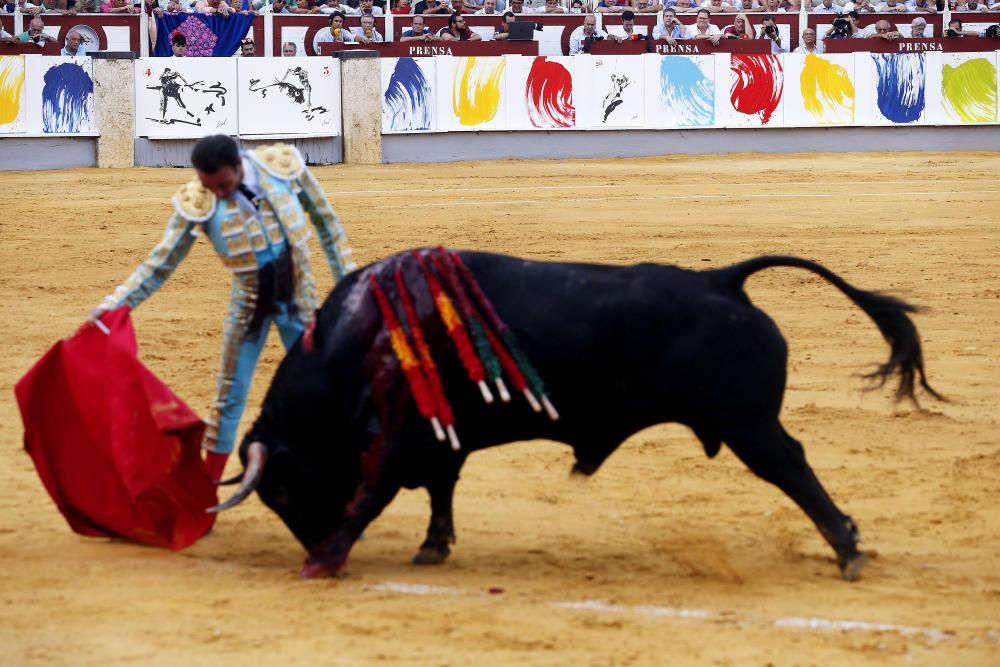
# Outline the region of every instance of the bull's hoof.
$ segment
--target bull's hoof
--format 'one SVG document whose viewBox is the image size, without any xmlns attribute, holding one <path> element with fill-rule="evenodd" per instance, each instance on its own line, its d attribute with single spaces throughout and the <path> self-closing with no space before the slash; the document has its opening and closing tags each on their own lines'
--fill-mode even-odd
<svg viewBox="0 0 1000 667">
<path fill-rule="evenodd" d="M 418 552 L 413 556 L 412 563 L 419 565 L 434 565 L 442 563 L 447 559 L 450 554 L 450 549 L 446 544 L 440 547 L 422 546 Z"/>
<path fill-rule="evenodd" d="M 860 552 L 846 559 L 842 559 L 839 564 L 843 580 L 854 582 L 859 578 L 860 571 L 869 558 L 866 552 Z"/>
<path fill-rule="evenodd" d="M 321 561 L 309 559 L 304 564 L 300 572 L 300 576 L 305 579 L 314 579 L 330 577 L 334 576 L 340 568 L 339 566 L 334 566 L 328 563 Z"/>
</svg>

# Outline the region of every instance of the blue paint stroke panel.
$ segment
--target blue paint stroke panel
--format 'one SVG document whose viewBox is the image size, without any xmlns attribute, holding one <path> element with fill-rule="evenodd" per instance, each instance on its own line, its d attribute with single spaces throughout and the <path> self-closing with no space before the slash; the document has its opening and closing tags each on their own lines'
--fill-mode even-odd
<svg viewBox="0 0 1000 667">
<path fill-rule="evenodd" d="M 924 53 L 890 53 L 888 54 L 871 54 L 878 74 L 877 93 L 877 104 L 880 111 L 885 118 L 894 123 L 911 123 L 920 119 L 925 107 L 925 96 L 926 78 L 925 57 Z"/>
<path fill-rule="evenodd" d="M 713 78 L 707 77 L 694 59 L 678 55 L 662 56 L 660 67 L 660 96 L 662 105 L 677 126 L 692 127 L 713 125 L 715 121 L 715 87 Z"/>
<path fill-rule="evenodd" d="M 419 130 L 428 130 L 432 127 L 434 99 L 431 94 L 430 84 L 423 71 L 414 58 L 403 57 L 398 60 L 385 91 L 383 103 L 383 122 L 387 129 L 394 131 Z"/>
<path fill-rule="evenodd" d="M 43 131 L 47 133 L 75 133 L 90 129 L 92 100 L 94 87 L 91 77 L 82 66 L 74 62 L 65 62 L 50 68 L 45 74 L 42 95 L 42 109 Z"/>
</svg>

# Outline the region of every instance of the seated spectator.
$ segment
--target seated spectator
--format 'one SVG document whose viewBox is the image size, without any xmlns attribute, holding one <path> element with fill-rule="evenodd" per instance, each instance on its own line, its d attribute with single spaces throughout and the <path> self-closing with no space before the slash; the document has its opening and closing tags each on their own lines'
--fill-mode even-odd
<svg viewBox="0 0 1000 667">
<path fill-rule="evenodd" d="M 802 33 L 802 43 L 792 52 L 799 54 L 819 54 L 823 53 L 823 46 L 817 42 L 817 33 L 815 29 L 807 27 Z"/>
<path fill-rule="evenodd" d="M 619 43 L 626 41 L 635 41 L 646 38 L 635 30 L 635 14 L 630 10 L 625 10 L 622 14 L 621 34 L 617 33 L 609 33 L 608 38 Z"/>
<path fill-rule="evenodd" d="M 484 0 L 483 7 L 475 12 L 475 15 L 493 15 L 498 13 L 496 5 L 496 0 Z"/>
<path fill-rule="evenodd" d="M 529 13 L 523 6 L 523 0 L 510 0 L 510 11 L 512 11 L 516 14 Z M 502 4 L 498 3 L 498 7 L 502 10 L 503 6 Z"/>
<path fill-rule="evenodd" d="M 702 8 L 707 9 L 714 14 L 725 13 L 734 13 L 738 11 L 735 7 L 724 0 L 704 0 L 701 6 Z"/>
<path fill-rule="evenodd" d="M 630 8 L 630 6 L 626 0 L 600 0 L 597 5 L 596 12 L 599 13 L 620 13 Z"/>
<path fill-rule="evenodd" d="M 254 41 L 251 37 L 246 37 L 240 41 L 240 57 L 255 57 L 256 53 Z"/>
<path fill-rule="evenodd" d="M 48 42 L 56 40 L 53 37 L 45 33 L 45 26 L 43 20 L 37 16 L 30 20 L 28 30 L 23 32 L 18 35 L 18 43 L 33 43 L 40 47 L 46 46 Z"/>
<path fill-rule="evenodd" d="M 756 0 L 741 0 L 735 4 L 737 10 L 746 13 L 750 13 L 763 12 L 764 10 L 761 4 Z"/>
<path fill-rule="evenodd" d="M 96 0 L 77 0 L 73 6 L 73 8 L 77 14 L 94 14 L 99 13 L 99 8 Z"/>
<path fill-rule="evenodd" d="M 296 0 L 295 4 L 291 8 L 291 13 L 296 14 L 317 14 L 322 13 L 322 8 L 325 3 L 321 0 Z"/>
<path fill-rule="evenodd" d="M 412 13 L 413 7 L 410 0 L 397 0 L 391 10 L 392 15 L 408 15 Z"/>
<path fill-rule="evenodd" d="M 68 8 L 67 0 L 39 0 L 38 4 L 35 5 L 33 9 L 27 9 L 22 12 L 27 15 L 50 14 L 58 14 L 75 15 L 78 10 Z"/>
<path fill-rule="evenodd" d="M 663 7 L 658 0 L 637 0 L 633 11 L 636 13 L 657 13 L 661 11 Z"/>
<path fill-rule="evenodd" d="M 887 19 L 881 19 L 875 24 L 873 32 L 869 32 L 872 27 L 867 28 L 861 31 L 856 37 L 864 36 L 870 38 L 877 38 L 887 40 L 895 40 L 902 37 L 901 33 L 895 30 L 892 24 Z"/>
<path fill-rule="evenodd" d="M 785 11 L 780 7 L 779 0 L 762 0 L 763 12 L 771 14 L 781 13 Z"/>
<path fill-rule="evenodd" d="M 165 13 L 184 13 L 184 10 L 181 6 L 179 0 L 157 0 L 161 4 L 153 9 L 153 13 L 158 16 L 161 16 Z"/>
<path fill-rule="evenodd" d="M 722 37 L 721 30 L 710 22 L 711 12 L 706 9 L 700 9 L 697 13 L 696 21 L 694 25 L 688 27 L 685 38 L 695 40 L 709 40 L 714 45 L 718 45 Z"/>
<path fill-rule="evenodd" d="M 436 0 L 420 0 L 414 7 L 414 14 L 429 15 L 436 15 L 450 13 L 451 10 L 447 3 Z"/>
<path fill-rule="evenodd" d="M 970 30 L 964 30 L 961 20 L 954 18 L 949 21 L 948 28 L 945 32 L 945 37 L 987 37 L 987 30 L 980 31 Z"/>
<path fill-rule="evenodd" d="M 738 13 L 734 19 L 733 24 L 724 28 L 722 32 L 723 36 L 727 38 L 744 39 L 754 39 L 754 30 L 747 16 L 742 13 Z"/>
<path fill-rule="evenodd" d="M 361 29 L 355 31 L 355 41 L 359 43 L 366 44 L 376 43 L 385 41 L 383 37 L 375 28 L 375 18 L 369 14 L 361 17 Z"/>
<path fill-rule="evenodd" d="M 379 17 L 385 15 L 381 7 L 375 6 L 373 0 L 360 0 L 359 7 L 360 14 L 363 16 L 374 16 Z"/>
<path fill-rule="evenodd" d="M 588 14 L 584 19 L 583 25 L 578 27 L 571 33 L 569 55 L 579 55 L 583 53 L 589 53 L 590 45 L 592 41 L 599 41 L 607 38 L 607 34 L 596 27 L 596 16 Z"/>
<path fill-rule="evenodd" d="M 270 10 L 272 14 L 290 14 L 291 11 L 287 4 L 286 0 L 273 0 L 270 6 Z"/>
<path fill-rule="evenodd" d="M 20 43 L 18 38 L 7 32 L 0 26 L 0 43 L 12 45 L 16 45 Z"/>
<path fill-rule="evenodd" d="M 911 38 L 925 38 L 925 30 L 927 26 L 927 21 L 921 17 L 916 17 L 911 22 Z"/>
<path fill-rule="evenodd" d="M 773 16 L 764 16 L 762 20 L 762 26 L 758 35 L 758 39 L 767 39 L 771 41 L 771 53 L 775 55 L 789 52 L 783 45 L 779 30 L 776 24 Z"/>
<path fill-rule="evenodd" d="M 465 19 L 462 15 L 456 12 L 449 17 L 448 24 L 438 32 L 438 36 L 444 41 L 480 41 L 482 37 L 467 27 Z"/>
<path fill-rule="evenodd" d="M 330 26 L 321 30 L 317 33 L 316 43 L 333 42 L 352 43 L 355 41 L 352 32 L 344 28 L 344 15 L 340 12 L 334 12 L 330 17 Z"/>
<path fill-rule="evenodd" d="M 856 0 L 853 2 L 848 2 L 843 8 L 845 13 L 849 13 L 851 11 L 855 11 L 859 13 L 872 13 L 876 12 L 876 6 L 869 0 Z"/>
<path fill-rule="evenodd" d="M 663 40 L 667 42 L 671 45 L 676 45 L 676 41 L 684 38 L 684 28 L 677 19 L 675 8 L 668 8 L 663 11 L 662 22 L 658 24 L 654 27 L 652 35 L 654 40 Z"/>
<path fill-rule="evenodd" d="M 801 9 L 801 4 L 800 0 L 785 0 L 784 4 L 781 5 L 779 12 L 792 13 L 799 13 Z"/>
<path fill-rule="evenodd" d="M 64 47 L 60 50 L 60 55 L 70 57 L 84 56 L 88 53 L 88 49 L 83 44 L 83 36 L 78 30 L 72 30 L 67 33 Z"/>
<path fill-rule="evenodd" d="M 843 12 L 842 8 L 833 1 L 835 0 L 821 0 L 823 1 L 812 9 L 812 13 L 839 14 Z"/>
<path fill-rule="evenodd" d="M 693 13 L 699 10 L 699 8 L 695 0 L 676 0 L 673 8 L 678 14 L 683 13 Z"/>
<path fill-rule="evenodd" d="M 170 35 L 172 54 L 175 57 L 186 57 L 187 43 L 186 37 L 182 32 L 176 31 Z"/>
<path fill-rule="evenodd" d="M 100 5 L 100 13 L 134 13 L 140 10 L 133 5 L 131 0 L 108 0 L 108 1 Z"/>
<path fill-rule="evenodd" d="M 899 0 L 885 0 L 876 6 L 876 12 L 883 13 L 902 13 L 907 11 L 907 7 L 905 3 Z"/>
<path fill-rule="evenodd" d="M 282 44 L 282 57 L 297 57 L 297 45 L 293 42 L 289 41 Z"/>
<path fill-rule="evenodd" d="M 210 14 L 218 14 L 225 17 L 230 15 L 233 11 L 231 7 L 223 0 L 200 0 L 195 3 L 193 11 L 197 13 Z"/>
<path fill-rule="evenodd" d="M 408 42 L 428 42 L 439 41 L 439 38 L 430 31 L 425 25 L 424 17 L 420 14 L 417 14 L 413 17 L 410 29 L 403 31 L 399 41 L 403 43 Z"/>
<path fill-rule="evenodd" d="M 510 24 L 516 18 L 513 12 L 508 11 L 504 13 L 502 22 L 496 29 L 493 36 L 493 40 L 506 40 L 509 38 Z"/>
<path fill-rule="evenodd" d="M 564 14 L 568 12 L 560 5 L 558 0 L 545 0 L 545 5 L 535 10 L 533 13 L 540 14 Z"/>
</svg>

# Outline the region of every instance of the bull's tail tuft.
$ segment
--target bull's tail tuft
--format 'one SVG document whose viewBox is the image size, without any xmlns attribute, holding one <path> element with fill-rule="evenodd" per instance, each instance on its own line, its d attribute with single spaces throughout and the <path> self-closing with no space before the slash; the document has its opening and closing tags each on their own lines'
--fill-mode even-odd
<svg viewBox="0 0 1000 667">
<path fill-rule="evenodd" d="M 805 259 L 787 256 L 763 256 L 716 271 L 721 285 L 735 291 L 742 291 L 746 278 L 758 271 L 773 267 L 790 267 L 806 269 L 826 279 L 846 295 L 872 319 L 891 348 L 889 359 L 864 377 L 871 382 L 870 389 L 883 387 L 892 376 L 899 375 L 895 395 L 897 400 L 909 399 L 916 404 L 915 387 L 917 383 L 930 395 L 939 400 L 946 400 L 928 384 L 925 375 L 921 344 L 916 327 L 908 314 L 919 312 L 919 308 L 896 297 L 878 292 L 862 290 L 854 287 L 825 267 Z"/>
</svg>

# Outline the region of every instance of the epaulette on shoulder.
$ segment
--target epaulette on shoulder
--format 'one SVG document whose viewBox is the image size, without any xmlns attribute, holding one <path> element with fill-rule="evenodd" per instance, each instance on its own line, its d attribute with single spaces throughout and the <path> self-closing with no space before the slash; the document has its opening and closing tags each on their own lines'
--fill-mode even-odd
<svg viewBox="0 0 1000 667">
<path fill-rule="evenodd" d="M 278 143 L 251 151 L 247 154 L 268 173 L 273 176 L 285 180 L 291 180 L 299 177 L 305 169 L 305 162 L 298 150 L 293 146 L 282 143 Z"/>
<path fill-rule="evenodd" d="M 216 196 L 202 185 L 197 178 L 181 186 L 172 199 L 175 209 L 179 215 L 192 222 L 205 222 L 212 216 L 216 207 Z"/>
</svg>

